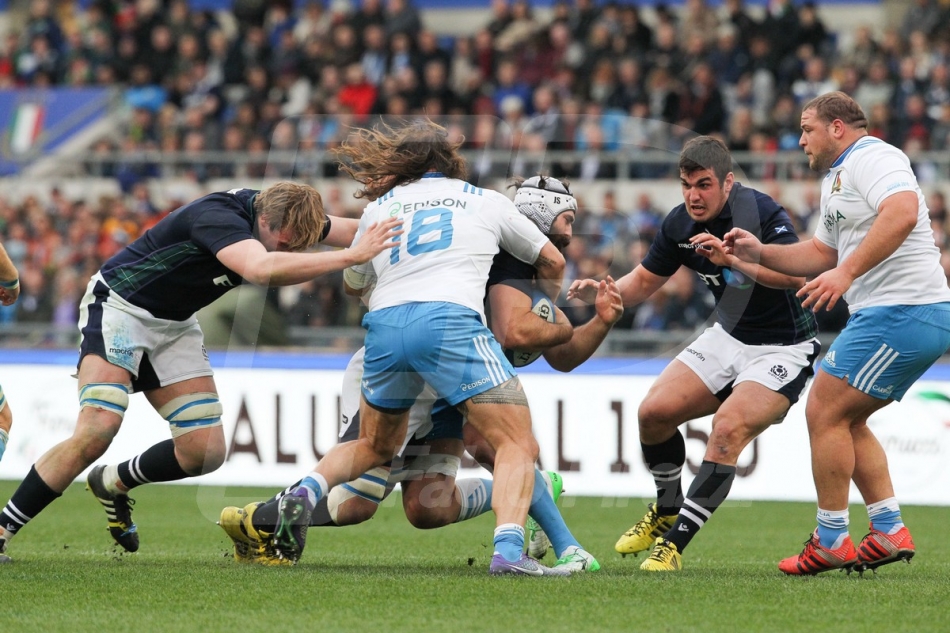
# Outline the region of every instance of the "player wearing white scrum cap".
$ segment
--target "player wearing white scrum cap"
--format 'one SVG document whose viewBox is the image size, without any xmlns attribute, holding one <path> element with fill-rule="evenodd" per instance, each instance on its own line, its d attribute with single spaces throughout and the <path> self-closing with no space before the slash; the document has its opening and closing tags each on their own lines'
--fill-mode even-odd
<svg viewBox="0 0 950 633">
<path fill-rule="evenodd" d="M 434 528 L 471 519 L 491 509 L 493 480 L 476 478 L 455 480 L 465 448 L 491 469 L 495 455 L 488 443 L 463 422 L 462 414 L 426 389 L 413 405 L 403 450 L 398 458 L 332 490 L 319 502 L 310 517 L 310 526 L 351 525 L 369 520 L 397 484 L 401 484 L 404 510 L 411 524 L 420 528 Z M 489 274 L 485 309 L 492 329 L 504 349 L 513 346 L 539 351 L 556 370 L 569 371 L 591 356 L 622 313 L 619 294 L 613 281 L 604 281 L 592 320 L 573 329 L 562 312 L 555 309 L 555 322 L 544 321 L 531 313 L 534 270 L 503 251 L 496 255 Z M 540 559 L 551 546 L 557 558 L 555 568 L 573 573 L 597 571 L 600 564 L 583 548 L 564 523 L 555 502 L 563 487 L 558 473 L 536 471 L 528 528 L 528 555 Z M 293 489 L 294 485 L 267 502 L 223 509 L 219 523 L 235 543 L 235 561 L 272 565 L 290 564 L 290 558 L 282 558 L 270 542 L 277 528 L 279 499 Z M 538 194 L 522 184 L 540 179 L 518 180 L 515 203 L 521 213 L 532 218 L 545 217 L 552 243 L 566 245 L 571 241 L 576 204 L 565 183 L 543 178 L 549 188 Z M 364 350 L 360 350 L 351 360 L 345 372 L 342 399 L 341 442 L 357 438 L 360 432 L 359 399 Z"/>
</svg>

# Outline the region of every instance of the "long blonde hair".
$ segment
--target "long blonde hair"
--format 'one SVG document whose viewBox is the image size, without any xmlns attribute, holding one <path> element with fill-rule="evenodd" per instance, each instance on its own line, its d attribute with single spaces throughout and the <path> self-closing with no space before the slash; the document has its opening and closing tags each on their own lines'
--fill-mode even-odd
<svg viewBox="0 0 950 633">
<path fill-rule="evenodd" d="M 340 169 L 364 186 L 354 197 L 374 200 L 397 186 L 418 180 L 428 171 L 437 171 L 449 178 L 465 179 L 467 174 L 466 162 L 458 151 L 465 139 L 450 142 L 446 129 L 428 119 L 422 118 L 398 127 L 382 122 L 370 129 L 360 129 L 355 132 L 334 151 L 339 161 Z"/>
</svg>

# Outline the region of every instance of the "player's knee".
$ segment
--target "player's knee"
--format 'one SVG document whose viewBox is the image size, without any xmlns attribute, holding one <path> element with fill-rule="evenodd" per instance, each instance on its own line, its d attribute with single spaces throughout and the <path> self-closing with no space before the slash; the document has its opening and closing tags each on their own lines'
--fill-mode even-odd
<svg viewBox="0 0 950 633">
<path fill-rule="evenodd" d="M 351 497 L 335 506 L 331 515 L 336 525 L 343 526 L 360 524 L 373 518 L 378 508 L 378 505 L 370 501 L 357 497 Z"/>
<path fill-rule="evenodd" d="M 668 435 L 671 429 L 675 429 L 679 422 L 674 419 L 665 402 L 661 399 L 648 397 L 641 404 L 638 410 L 638 421 L 641 439 L 647 440 L 651 443 L 656 443 L 667 438 L 657 439 L 658 436 Z"/>
<path fill-rule="evenodd" d="M 723 419 L 715 422 L 707 444 L 707 458 L 711 458 L 715 461 L 736 457 L 748 442 L 750 431 L 741 421 L 730 419 Z"/>
<path fill-rule="evenodd" d="M 411 482 L 407 487 L 404 482 L 403 493 L 404 491 L 403 503 L 406 516 L 410 523 L 418 529 L 435 529 L 452 523 L 457 519 L 459 510 L 456 500 L 455 474 L 459 460 L 453 456 L 444 456 L 454 459 L 455 463 L 447 466 L 453 469 L 451 473 L 441 473 Z"/>
<path fill-rule="evenodd" d="M 224 444 L 223 437 L 220 441 L 209 442 L 204 452 L 201 470 L 199 474 L 203 474 L 215 471 L 223 465 L 226 459 L 226 448 Z"/>
<path fill-rule="evenodd" d="M 417 499 L 404 503 L 404 507 L 407 518 L 412 526 L 418 529 L 435 529 L 446 526 L 454 522 L 458 515 L 458 511 L 450 512 L 448 508 L 441 507 L 427 508 Z"/>
<path fill-rule="evenodd" d="M 176 455 L 183 470 L 191 476 L 197 476 L 215 471 L 222 466 L 226 459 L 226 448 L 223 434 L 218 427 L 199 434 L 188 434 L 183 441 L 181 436 L 175 438 L 176 448 Z"/>
</svg>

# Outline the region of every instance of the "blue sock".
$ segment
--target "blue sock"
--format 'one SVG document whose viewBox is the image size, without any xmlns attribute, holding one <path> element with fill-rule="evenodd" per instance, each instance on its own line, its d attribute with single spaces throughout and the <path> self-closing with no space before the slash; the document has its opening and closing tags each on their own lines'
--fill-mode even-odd
<svg viewBox="0 0 950 633">
<path fill-rule="evenodd" d="M 308 494 L 308 499 L 311 504 L 311 507 L 315 507 L 319 500 L 327 494 L 329 486 L 325 478 L 317 472 L 312 472 L 301 481 L 299 487 L 305 489 Z"/>
<path fill-rule="evenodd" d="M 839 548 L 848 534 L 849 514 L 848 509 L 837 511 L 829 511 L 819 508 L 817 514 L 818 523 L 817 532 L 819 539 L 819 544 L 826 549 L 835 549 Z"/>
<path fill-rule="evenodd" d="M 503 556 L 508 562 L 514 562 L 520 559 L 524 546 L 524 528 L 518 524 L 508 523 L 497 526 L 494 532 L 494 552 Z"/>
<path fill-rule="evenodd" d="M 867 505 L 869 518 L 872 528 L 877 530 L 886 534 L 893 534 L 900 530 L 904 525 L 899 506 L 895 496 Z"/>
<path fill-rule="evenodd" d="M 456 523 L 477 517 L 491 509 L 492 491 L 493 482 L 489 479 L 465 479 L 455 481 L 460 497 L 460 511 Z"/>
<path fill-rule="evenodd" d="M 559 558 L 567 548 L 571 546 L 581 547 L 566 525 L 554 501 L 549 492 L 541 472 L 536 469 L 534 490 L 529 511 L 530 516 L 539 524 L 550 540 L 556 554 Z"/>
</svg>

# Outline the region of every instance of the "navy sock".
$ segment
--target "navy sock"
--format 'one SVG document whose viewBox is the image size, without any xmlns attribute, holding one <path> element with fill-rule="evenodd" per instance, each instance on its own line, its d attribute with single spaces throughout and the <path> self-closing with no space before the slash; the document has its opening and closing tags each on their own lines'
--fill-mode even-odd
<svg viewBox="0 0 950 633">
<path fill-rule="evenodd" d="M 678 514 L 683 498 L 681 482 L 681 472 L 686 460 L 685 441 L 681 433 L 677 430 L 671 438 L 659 444 L 649 445 L 640 442 L 645 461 L 654 479 L 657 492 L 657 513 L 662 516 L 669 516 Z"/>
<path fill-rule="evenodd" d="M 25 525 L 62 494 L 52 490 L 38 474 L 34 466 L 30 470 L 7 504 L 0 513 L 0 525 L 11 535 L 15 534 Z"/>
<path fill-rule="evenodd" d="M 174 441 L 169 439 L 151 447 L 141 454 L 129 460 L 118 465 L 118 476 L 123 485 L 129 489 L 148 483 L 175 481 L 187 478 L 191 476 L 182 469 L 175 455 Z"/>
<path fill-rule="evenodd" d="M 678 551 L 682 553 L 691 540 L 726 498 L 729 492 L 736 473 L 736 467 L 703 460 L 698 473 L 692 482 L 674 525 L 663 537 L 677 545 Z"/>
</svg>

